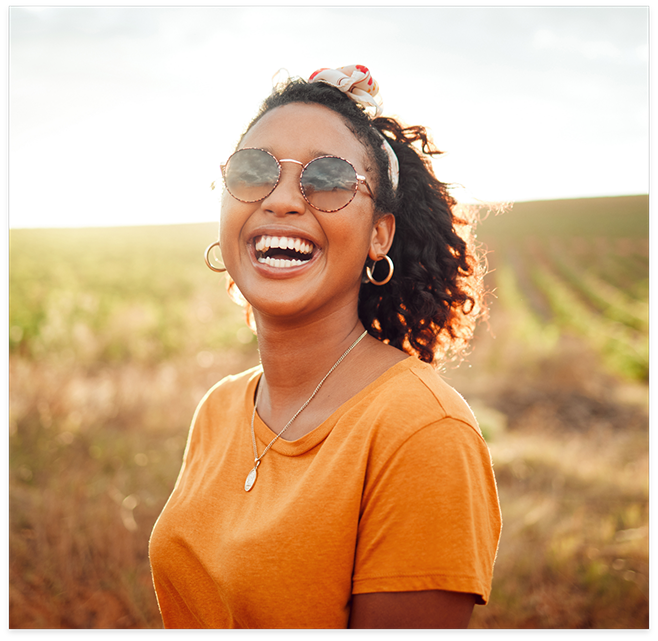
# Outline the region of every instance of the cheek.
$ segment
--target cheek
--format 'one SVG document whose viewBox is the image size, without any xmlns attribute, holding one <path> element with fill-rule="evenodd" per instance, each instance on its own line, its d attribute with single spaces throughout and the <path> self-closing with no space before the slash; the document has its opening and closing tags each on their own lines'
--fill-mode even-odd
<svg viewBox="0 0 658 641">
<path fill-rule="evenodd" d="M 240 207 L 235 207 L 237 206 L 230 196 L 227 198 L 223 198 L 220 214 L 220 222 L 219 227 L 220 243 L 224 260 L 227 267 L 234 261 L 237 255 L 240 232 L 242 225 L 242 217 L 240 214 Z"/>
<path fill-rule="evenodd" d="M 340 258 L 341 262 L 347 268 L 360 270 L 367 258 L 372 236 L 372 226 L 365 221 L 370 221 L 370 217 L 365 214 L 363 224 L 354 225 L 354 220 L 347 219 L 335 225 L 333 231 L 333 241 L 330 245 L 330 249 Z"/>
</svg>

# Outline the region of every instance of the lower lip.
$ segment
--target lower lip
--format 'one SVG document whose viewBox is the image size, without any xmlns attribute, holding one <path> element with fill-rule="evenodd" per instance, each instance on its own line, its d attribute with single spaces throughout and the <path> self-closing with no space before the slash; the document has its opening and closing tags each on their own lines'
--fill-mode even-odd
<svg viewBox="0 0 658 641">
<path fill-rule="evenodd" d="M 297 265 L 292 265 L 288 267 L 275 267 L 258 261 L 253 244 L 249 244 L 249 255 L 252 263 L 257 272 L 268 278 L 282 279 L 289 278 L 296 276 L 308 269 L 318 258 L 321 252 L 316 247 L 312 256 L 309 260 Z"/>
</svg>

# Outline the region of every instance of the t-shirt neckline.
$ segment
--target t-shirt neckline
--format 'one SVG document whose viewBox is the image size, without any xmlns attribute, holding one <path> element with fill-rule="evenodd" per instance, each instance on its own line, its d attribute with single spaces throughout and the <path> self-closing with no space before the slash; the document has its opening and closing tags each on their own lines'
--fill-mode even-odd
<svg viewBox="0 0 658 641">
<path fill-rule="evenodd" d="M 305 453 L 314 448 L 326 438 L 341 417 L 364 398 L 393 377 L 421 363 L 417 357 L 410 356 L 393 365 L 376 379 L 339 407 L 335 412 L 319 425 L 307 434 L 293 441 L 289 441 L 282 438 L 277 439 L 270 449 L 285 456 L 297 456 Z M 276 434 L 262 421 L 256 411 L 254 422 L 254 429 L 259 455 L 272 440 Z M 262 368 L 258 368 L 254 373 L 248 383 L 246 398 L 245 413 L 248 417 L 247 429 L 250 429 L 250 423 L 254 407 L 254 396 L 257 384 L 262 375 Z"/>
</svg>

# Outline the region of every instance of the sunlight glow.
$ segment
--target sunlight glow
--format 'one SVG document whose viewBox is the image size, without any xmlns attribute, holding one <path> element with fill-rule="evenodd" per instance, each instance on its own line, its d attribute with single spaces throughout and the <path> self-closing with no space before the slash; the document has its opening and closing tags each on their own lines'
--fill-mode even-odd
<svg viewBox="0 0 658 641">
<path fill-rule="evenodd" d="M 440 180 L 462 186 L 453 193 L 464 202 L 530 200 L 648 192 L 648 45 L 646 41 L 647 12 L 640 8 L 584 8 L 578 12 L 557 8 L 371 8 L 354 9 L 396 47 L 377 47 L 343 32 L 341 9 L 316 7 L 241 9 L 219 7 L 27 8 L 10 8 L 10 227 L 148 224 L 217 220 L 219 202 L 208 186 L 219 177 L 219 164 L 231 153 L 240 134 L 270 90 L 274 74 L 281 68 L 305 77 L 318 67 L 358 62 L 369 65 L 381 88 L 386 115 L 399 114 L 407 124 L 426 124 L 444 155 L 434 162 Z M 330 54 L 307 27 L 309 20 L 331 26 L 337 35 Z M 416 35 L 399 30 L 413 16 L 421 31 Z M 277 32 L 276 47 L 269 39 Z"/>
</svg>

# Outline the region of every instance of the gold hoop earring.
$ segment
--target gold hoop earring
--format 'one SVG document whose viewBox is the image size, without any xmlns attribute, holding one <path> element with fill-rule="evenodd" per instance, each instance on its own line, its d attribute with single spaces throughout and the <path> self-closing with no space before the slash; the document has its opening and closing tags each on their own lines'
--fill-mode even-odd
<svg viewBox="0 0 658 641">
<path fill-rule="evenodd" d="M 389 272 L 387 276 L 384 280 L 378 281 L 374 280 L 370 267 L 366 265 L 366 274 L 369 281 L 372 285 L 382 286 L 388 283 L 391 279 L 393 275 L 394 271 L 394 265 L 392 259 L 387 255 L 382 256 L 388 263 L 389 268 Z"/>
<path fill-rule="evenodd" d="M 227 271 L 223 264 L 221 268 L 215 266 L 211 264 L 209 257 L 210 251 L 215 247 L 220 247 L 220 242 L 216 241 L 207 247 L 205 251 L 204 257 L 206 265 L 213 271 L 221 273 Z"/>
</svg>

